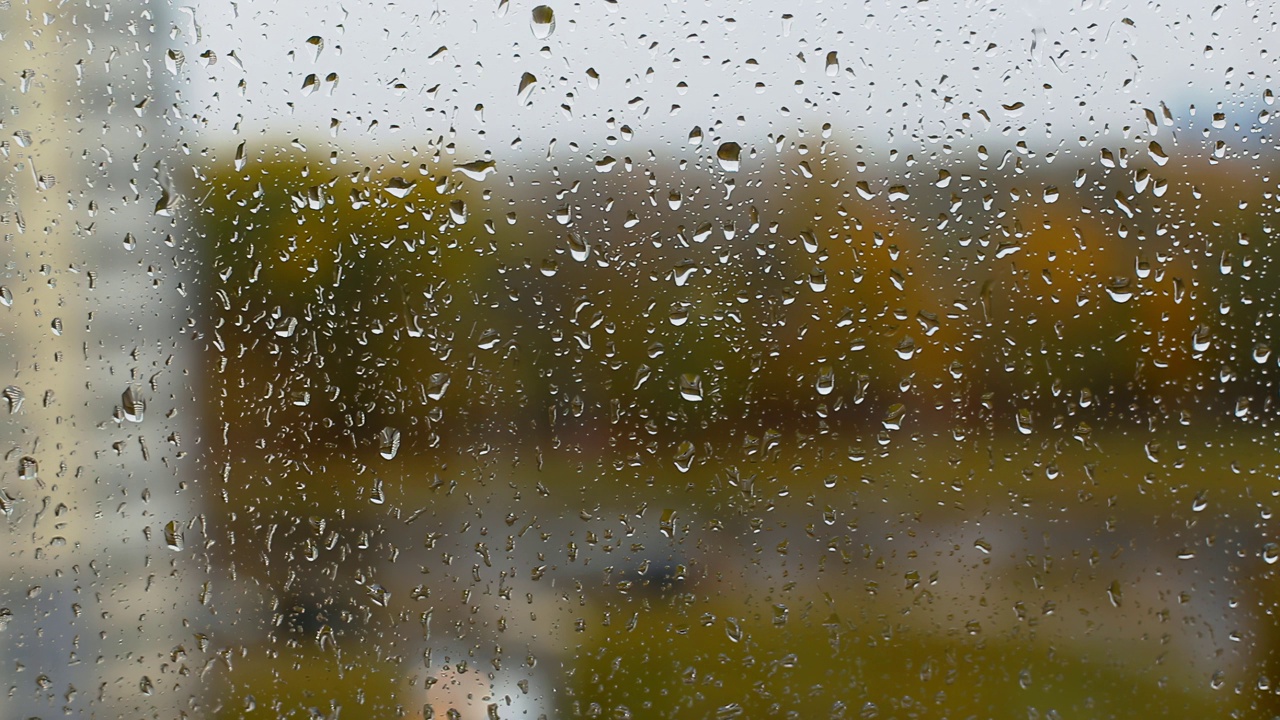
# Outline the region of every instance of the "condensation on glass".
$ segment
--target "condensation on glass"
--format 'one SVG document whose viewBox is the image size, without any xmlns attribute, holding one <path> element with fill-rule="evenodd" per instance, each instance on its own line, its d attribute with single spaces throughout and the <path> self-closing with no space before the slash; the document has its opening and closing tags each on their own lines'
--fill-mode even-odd
<svg viewBox="0 0 1280 720">
<path fill-rule="evenodd" d="M 1264 3 L 717 3 L 385 4 L 0 0 L 2 401 L 0 671 L 6 717 L 328 718 L 985 717 L 1267 716 L 1280 713 L 1274 508 L 1277 492 L 1276 150 L 1273 130 L 1276 11 Z"/>
</svg>

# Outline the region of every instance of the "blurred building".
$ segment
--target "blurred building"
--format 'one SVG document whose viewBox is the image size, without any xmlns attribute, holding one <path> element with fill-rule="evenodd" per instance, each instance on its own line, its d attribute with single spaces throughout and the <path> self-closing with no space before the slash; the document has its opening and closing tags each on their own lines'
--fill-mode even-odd
<svg viewBox="0 0 1280 720">
<path fill-rule="evenodd" d="M 175 104 L 188 50 L 199 31 L 193 15 L 176 13 L 172 4 L 137 0 L 102 3 L 0 2 L 0 94 L 5 102 L 0 134 L 5 206 L 0 211 L 0 305 L 5 403 L 0 430 L 4 448 L 0 493 L 5 550 L 0 557 L 0 653 L 7 717 L 51 716 L 57 712 L 103 716 L 151 713 L 177 718 L 190 700 L 189 683 L 200 664 L 194 554 L 201 549 L 190 469 L 199 440 L 186 413 L 194 390 L 181 342 L 188 315 L 178 219 L 182 200 L 169 188 L 181 124 Z"/>
</svg>

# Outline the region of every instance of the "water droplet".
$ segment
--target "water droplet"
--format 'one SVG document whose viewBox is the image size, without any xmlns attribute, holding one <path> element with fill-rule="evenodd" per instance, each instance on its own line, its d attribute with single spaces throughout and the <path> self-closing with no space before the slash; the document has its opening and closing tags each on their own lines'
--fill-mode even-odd
<svg viewBox="0 0 1280 720">
<path fill-rule="evenodd" d="M 1241 397 L 1237 399 L 1233 414 L 1238 418 L 1245 418 L 1249 416 L 1250 412 L 1250 401 L 1248 397 Z"/>
<path fill-rule="evenodd" d="M 399 199 L 405 198 L 416 186 L 416 182 L 397 177 L 390 179 L 384 189 L 387 193 Z"/>
<path fill-rule="evenodd" d="M 13 299 L 12 291 L 6 286 L 0 286 L 0 305 L 7 307 L 12 307 Z"/>
<path fill-rule="evenodd" d="M 1127 278 L 1115 278 L 1106 286 L 1106 291 L 1109 297 L 1114 301 L 1118 303 L 1126 303 L 1132 298 L 1134 293 Z"/>
<path fill-rule="evenodd" d="M 673 271 L 672 276 L 676 286 L 684 286 L 693 274 L 697 272 L 698 268 L 695 262 L 691 260 L 684 260 L 677 264 Z"/>
<path fill-rule="evenodd" d="M 555 18 L 553 9 L 546 5 L 541 5 L 533 8 L 531 15 L 531 27 L 534 37 L 540 40 L 544 40 L 551 36 L 555 29 Z"/>
<path fill-rule="evenodd" d="M 37 480 L 39 472 L 38 461 L 32 456 L 27 455 L 19 458 L 18 465 L 18 476 L 20 480 L 29 481 Z"/>
<path fill-rule="evenodd" d="M 25 392 L 20 388 L 14 385 L 10 385 L 5 387 L 2 393 L 7 405 L 9 414 L 16 414 L 21 408 L 25 398 Z"/>
<path fill-rule="evenodd" d="M 477 160 L 471 162 L 454 166 L 454 171 L 459 172 L 472 180 L 481 181 L 485 180 L 487 176 L 496 171 L 496 162 L 492 160 Z"/>
<path fill-rule="evenodd" d="M 1269 542 L 1263 545 L 1262 552 L 1262 559 L 1268 564 L 1275 564 L 1280 558 L 1280 544 L 1273 542 Z"/>
<path fill-rule="evenodd" d="M 811 289 L 815 292 L 821 292 L 825 290 L 827 286 L 827 278 L 824 270 L 820 268 L 810 271 L 808 278 L 808 282 Z"/>
<path fill-rule="evenodd" d="M 1193 500 L 1191 508 L 1193 512 L 1201 512 L 1208 506 L 1207 497 L 1207 491 L 1203 490 L 1198 492 Z"/>
<path fill-rule="evenodd" d="M 366 589 L 367 594 L 373 604 L 379 607 L 387 607 L 391 597 L 391 592 L 379 583 L 370 583 Z"/>
<path fill-rule="evenodd" d="M 825 364 L 819 367 L 817 376 L 815 382 L 815 388 L 819 395 L 828 395 L 833 391 L 835 384 L 835 373 L 832 366 Z"/>
<path fill-rule="evenodd" d="M 1204 325 L 1199 325 L 1194 330 L 1192 336 L 1192 347 L 1195 352 L 1205 352 L 1211 345 L 1211 331 L 1209 327 Z"/>
<path fill-rule="evenodd" d="M 682 326 L 689 320 L 689 312 L 687 307 L 683 304 L 677 304 L 672 307 L 668 316 L 669 322 L 674 326 Z"/>
<path fill-rule="evenodd" d="M 325 42 L 321 36 L 313 35 L 306 40 L 307 44 L 311 45 L 314 49 L 313 61 L 319 60 L 318 59 L 325 46 Z"/>
<path fill-rule="evenodd" d="M 831 51 L 827 53 L 825 61 L 825 74 L 829 77 L 836 77 L 839 73 L 840 68 L 839 65 L 838 53 L 835 51 Z"/>
<path fill-rule="evenodd" d="M 1113 580 L 1108 587 L 1107 592 L 1108 598 L 1112 607 L 1119 607 L 1122 600 L 1122 587 L 1118 580 Z"/>
<path fill-rule="evenodd" d="M 819 245 L 816 235 L 810 230 L 805 230 L 800 232 L 799 236 L 805 251 L 810 254 L 814 254 L 819 250 Z"/>
<path fill-rule="evenodd" d="M 427 397 L 434 401 L 439 401 L 444 397 L 450 382 L 450 377 L 448 373 L 438 372 L 433 374 L 429 377 L 426 392 Z"/>
<path fill-rule="evenodd" d="M 738 620 L 732 616 L 726 619 L 726 635 L 732 642 L 737 643 L 741 641 L 744 636 L 744 633 Z"/>
<path fill-rule="evenodd" d="M 522 104 L 527 102 L 537 82 L 537 77 L 528 72 L 524 72 L 520 80 L 517 92 L 517 98 Z"/>
<path fill-rule="evenodd" d="M 889 407 L 882 422 L 883 427 L 888 430 L 899 430 L 906 413 L 906 408 L 904 404 L 900 403 L 896 403 Z"/>
<path fill-rule="evenodd" d="M 386 460 L 390 460 L 394 459 L 399 449 L 401 441 L 401 434 L 398 429 L 391 427 L 384 427 L 378 435 L 379 453 L 382 458 Z"/>
<path fill-rule="evenodd" d="M 1056 202 L 1059 198 L 1060 194 L 1059 189 L 1055 186 L 1047 186 L 1043 192 L 1043 199 L 1045 203 L 1051 204 Z"/>
<path fill-rule="evenodd" d="M 146 404 L 139 391 L 132 386 L 128 386 L 122 394 L 122 407 L 125 419 L 131 422 L 140 423 L 143 421 L 145 412 Z"/>
<path fill-rule="evenodd" d="M 587 242 L 571 232 L 568 236 L 568 243 L 571 257 L 578 262 L 585 262 L 588 258 L 590 254 L 590 247 Z"/>
<path fill-rule="evenodd" d="M 1135 273 L 1139 279 L 1145 279 L 1151 276 L 1151 267 L 1149 261 L 1142 258 L 1137 258 L 1135 261 Z"/>
<path fill-rule="evenodd" d="M 1077 426 L 1072 437 L 1086 447 L 1089 447 L 1092 433 L 1092 427 L 1086 422 L 1081 421 Z"/>
<path fill-rule="evenodd" d="M 998 258 L 1005 258 L 1018 252 L 1022 249 L 1022 245 L 1018 242 L 1014 241 L 999 241 L 994 255 Z"/>
<path fill-rule="evenodd" d="M 1024 435 L 1029 435 L 1033 433 L 1032 420 L 1032 412 L 1028 409 L 1018 409 L 1015 421 L 1018 432 Z"/>
<path fill-rule="evenodd" d="M 659 528 L 664 537 L 670 538 L 674 536 L 674 521 L 677 514 L 676 510 L 667 508 L 663 510 L 660 519 Z"/>
<path fill-rule="evenodd" d="M 1042 27 L 1038 27 L 1032 29 L 1031 55 L 1032 61 L 1037 65 L 1043 65 L 1044 48 L 1046 43 L 1047 35 L 1046 29 Z"/>
<path fill-rule="evenodd" d="M 479 348 L 485 350 L 491 349 L 499 343 L 501 338 L 499 331 L 491 328 L 482 332 L 477 342 Z"/>
<path fill-rule="evenodd" d="M 1154 141 L 1149 142 L 1148 151 L 1151 158 L 1155 161 L 1158 166 L 1163 166 L 1169 161 L 1169 157 L 1165 152 L 1158 142 Z"/>
<path fill-rule="evenodd" d="M 974 542 L 974 547 L 984 554 L 991 554 L 992 546 L 985 538 L 980 538 Z"/>
<path fill-rule="evenodd" d="M 738 143 L 732 142 L 725 142 L 718 147 L 717 156 L 720 166 L 727 172 L 738 172 L 740 165 L 741 147 Z"/>
<path fill-rule="evenodd" d="M 166 545 L 171 551 L 182 551 L 184 547 L 184 538 L 180 524 L 176 521 L 169 521 L 164 527 L 164 533 Z"/>
<path fill-rule="evenodd" d="M 468 216 L 468 209 L 466 203 L 461 200 L 454 200 L 450 202 L 449 210 L 451 219 L 457 224 L 461 225 L 466 223 Z"/>
<path fill-rule="evenodd" d="M 917 350 L 913 339 L 907 335 L 895 348 L 896 353 L 902 360 L 909 360 L 913 357 Z"/>
<path fill-rule="evenodd" d="M 693 402 L 700 402 L 703 398 L 701 375 L 686 373 L 681 375 L 679 386 L 680 393 L 683 399 Z"/>
<path fill-rule="evenodd" d="M 278 337 L 287 338 L 293 336 L 298 325 L 298 320 L 293 317 L 284 317 L 276 323 L 274 332 Z"/>
<path fill-rule="evenodd" d="M 691 442 L 686 440 L 681 442 L 674 457 L 674 463 L 678 470 L 683 473 L 689 470 L 693 462 L 695 454 L 695 445 Z"/>
</svg>

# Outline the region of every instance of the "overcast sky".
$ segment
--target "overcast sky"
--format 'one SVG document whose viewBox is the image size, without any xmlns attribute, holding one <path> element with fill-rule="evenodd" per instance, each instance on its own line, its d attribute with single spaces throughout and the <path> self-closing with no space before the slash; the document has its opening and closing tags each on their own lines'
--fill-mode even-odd
<svg viewBox="0 0 1280 720">
<path fill-rule="evenodd" d="M 1166 3 L 1036 0 L 1009 2 L 662 2 L 658 0 L 546 0 L 555 17 L 554 31 L 543 39 L 532 21 L 536 2 L 343 2 L 207 0 L 195 9 L 202 36 L 183 71 L 187 112 L 201 116 L 209 144 L 249 141 L 248 149 L 286 137 L 322 143 L 330 139 L 332 118 L 341 122 L 335 143 L 342 148 L 405 148 L 454 131 L 459 148 L 509 156 L 513 147 L 545 154 L 550 138 L 558 138 L 556 153 L 603 148 L 609 135 L 633 148 L 661 153 L 667 142 L 684 146 L 693 127 L 702 127 L 709 144 L 721 138 L 757 142 L 772 134 L 814 134 L 827 122 L 839 137 L 906 149 L 947 139 L 960 147 L 1008 128 L 1025 128 L 1027 142 L 1043 150 L 1110 127 L 1144 127 L 1143 109 L 1164 101 L 1181 123 L 1190 104 L 1226 103 L 1255 118 L 1264 88 L 1271 87 L 1277 9 L 1268 2 L 1186 0 Z M 537 78 L 525 97 L 517 96 L 525 73 Z M 309 92 L 303 86 L 312 73 L 319 84 Z M 217 63 L 196 56 L 210 50 Z"/>
</svg>

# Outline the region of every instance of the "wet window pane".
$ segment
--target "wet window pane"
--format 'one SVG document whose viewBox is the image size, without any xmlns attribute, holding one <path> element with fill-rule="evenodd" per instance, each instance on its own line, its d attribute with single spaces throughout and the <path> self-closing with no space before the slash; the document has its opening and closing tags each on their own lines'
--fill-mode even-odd
<svg viewBox="0 0 1280 720">
<path fill-rule="evenodd" d="M 1276 296 L 1275 11 L 1266 3 L 627 3 L 304 3 L 0 0 L 2 400 L 0 671 L 6 717 L 356 718 L 1269 717 L 1279 713 L 1276 608 Z"/>
</svg>

